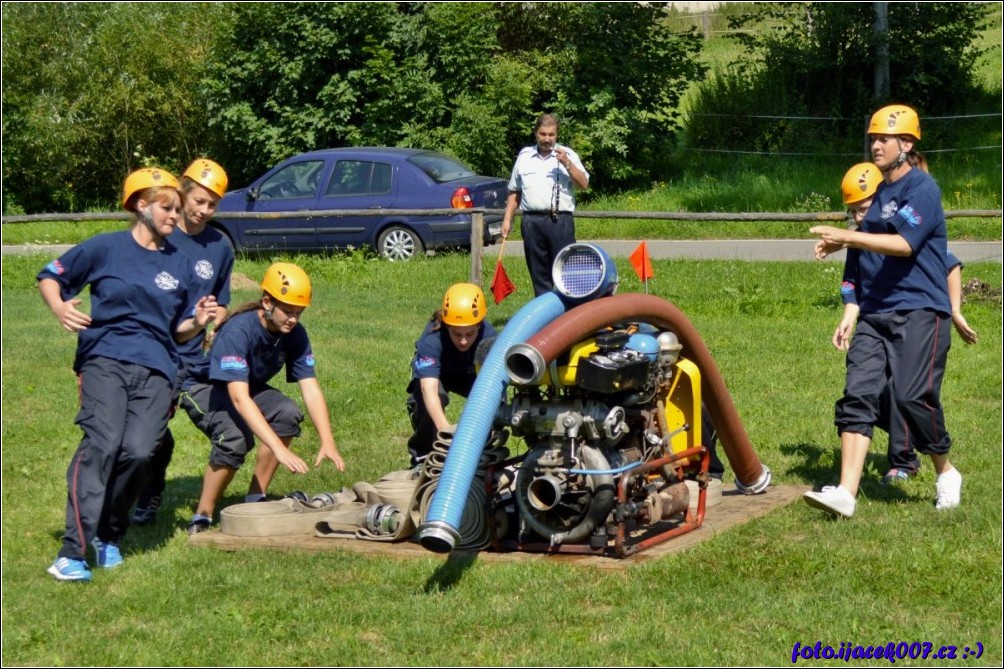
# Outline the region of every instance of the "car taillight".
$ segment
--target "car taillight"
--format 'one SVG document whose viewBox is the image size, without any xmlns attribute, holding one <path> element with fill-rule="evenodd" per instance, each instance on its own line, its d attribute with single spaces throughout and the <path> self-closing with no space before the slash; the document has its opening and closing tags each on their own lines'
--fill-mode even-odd
<svg viewBox="0 0 1004 669">
<path fill-rule="evenodd" d="M 470 193 L 466 187 L 459 187 L 454 192 L 451 198 L 451 207 L 456 209 L 461 208 L 473 208 L 474 206 L 473 200 Z"/>
</svg>

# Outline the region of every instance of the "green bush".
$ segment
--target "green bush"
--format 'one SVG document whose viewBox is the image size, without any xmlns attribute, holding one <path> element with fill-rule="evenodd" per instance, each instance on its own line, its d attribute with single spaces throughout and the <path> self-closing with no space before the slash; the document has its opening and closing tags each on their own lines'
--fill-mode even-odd
<svg viewBox="0 0 1004 669">
<path fill-rule="evenodd" d="M 692 99 L 687 145 L 757 152 L 856 152 L 867 119 L 878 105 L 896 101 L 914 106 L 924 118 L 971 112 L 999 111 L 999 91 L 984 91 L 976 71 L 986 49 L 980 43 L 993 8 L 988 3 L 888 3 L 888 36 L 873 35 L 873 3 L 757 3 L 728 22 L 746 54 L 699 86 Z M 922 149 L 986 134 L 995 123 L 992 119 L 971 125 L 933 124 Z M 875 45 L 884 38 L 888 41 L 891 87 L 887 97 L 876 100 L 874 95 Z"/>
</svg>

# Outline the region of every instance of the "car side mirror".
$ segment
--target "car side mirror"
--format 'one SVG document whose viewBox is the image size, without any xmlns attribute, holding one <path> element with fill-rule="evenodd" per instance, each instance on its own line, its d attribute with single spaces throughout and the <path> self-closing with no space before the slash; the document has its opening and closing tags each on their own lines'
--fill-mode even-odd
<svg viewBox="0 0 1004 669">
<path fill-rule="evenodd" d="M 247 188 L 246 195 L 247 200 L 252 201 L 257 200 L 259 196 L 259 190 L 257 187 Z"/>
</svg>

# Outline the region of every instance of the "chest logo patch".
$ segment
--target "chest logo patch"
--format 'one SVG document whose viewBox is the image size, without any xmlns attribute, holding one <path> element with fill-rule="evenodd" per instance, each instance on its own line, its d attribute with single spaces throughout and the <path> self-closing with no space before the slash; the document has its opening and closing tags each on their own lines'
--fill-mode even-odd
<svg viewBox="0 0 1004 669">
<path fill-rule="evenodd" d="M 214 270 L 212 264 L 207 260 L 200 260 L 195 265 L 194 269 L 197 275 L 202 279 L 206 280 L 211 279 L 214 274 Z"/>
<path fill-rule="evenodd" d="M 174 290 L 178 288 L 180 282 L 168 272 L 160 272 L 154 279 L 156 286 L 166 291 Z"/>
<path fill-rule="evenodd" d="M 881 213 L 881 217 L 884 221 L 890 218 L 897 212 L 898 208 L 898 203 L 894 200 L 889 202 L 882 206 Z"/>
</svg>

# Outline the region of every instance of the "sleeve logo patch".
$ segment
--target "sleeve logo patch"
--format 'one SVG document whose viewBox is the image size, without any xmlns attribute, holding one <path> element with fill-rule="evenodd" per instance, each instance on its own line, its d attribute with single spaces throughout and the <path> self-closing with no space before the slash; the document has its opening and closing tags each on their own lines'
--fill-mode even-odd
<svg viewBox="0 0 1004 669">
<path fill-rule="evenodd" d="M 248 369 L 247 360 L 240 356 L 223 356 L 220 361 L 220 368 L 223 370 L 231 370 L 244 371 Z"/>
<path fill-rule="evenodd" d="M 416 359 L 415 366 L 416 369 L 424 369 L 436 365 L 438 361 L 435 358 L 427 356 L 421 356 Z"/>
<path fill-rule="evenodd" d="M 922 223 L 923 219 L 921 214 L 915 210 L 909 205 L 907 205 L 898 211 L 898 215 L 902 218 L 912 227 L 916 227 Z"/>
</svg>

